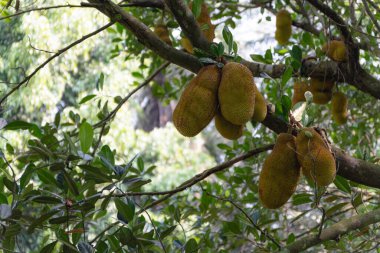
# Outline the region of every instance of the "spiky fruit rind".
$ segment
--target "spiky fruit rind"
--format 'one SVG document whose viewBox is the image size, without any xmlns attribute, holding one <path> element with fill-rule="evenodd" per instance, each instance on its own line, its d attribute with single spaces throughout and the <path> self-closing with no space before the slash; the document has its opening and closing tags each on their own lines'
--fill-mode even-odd
<svg viewBox="0 0 380 253">
<path fill-rule="evenodd" d="M 218 132 L 225 138 L 231 140 L 235 140 L 239 138 L 243 135 L 243 131 L 244 127 L 243 125 L 235 125 L 223 118 L 223 117 L 220 112 L 218 112 L 215 117 L 215 126 Z"/>
<path fill-rule="evenodd" d="M 255 99 L 255 90 L 253 76 L 249 69 L 240 63 L 230 62 L 223 67 L 221 80 L 218 93 L 221 112 L 224 118 L 235 125 L 243 125 L 251 119 L 254 113 Z"/>
<path fill-rule="evenodd" d="M 220 81 L 220 75 L 218 67 L 211 65 L 202 68 L 199 72 L 197 76 L 193 78 L 183 92 L 177 105 L 173 113 L 173 122 L 177 130 L 183 135 L 189 137 L 195 136 L 207 126 L 215 115 L 218 102 L 218 88 Z"/>
<path fill-rule="evenodd" d="M 347 122 L 348 116 L 348 100 L 345 94 L 341 92 L 336 92 L 333 94 L 332 101 L 332 116 L 335 122 L 339 125 L 345 124 Z"/>
<path fill-rule="evenodd" d="M 345 44 L 343 41 L 333 40 L 324 45 L 322 49 L 323 53 L 324 51 L 328 57 L 333 60 L 338 62 L 342 62 L 347 61 L 347 52 Z"/>
<path fill-rule="evenodd" d="M 291 16 L 289 12 L 285 10 L 281 10 L 277 13 L 276 18 L 276 26 L 277 28 L 282 27 L 290 27 L 292 25 L 292 21 Z"/>
<path fill-rule="evenodd" d="M 332 96 L 332 90 L 334 86 L 334 82 L 327 80 L 322 80 L 315 78 L 311 78 L 310 83 L 310 91 L 312 92 L 313 96 L 313 102 L 317 104 L 326 104 L 331 100 Z"/>
<path fill-rule="evenodd" d="M 330 92 L 318 92 L 312 91 L 313 97 L 313 103 L 323 105 L 321 104 L 326 104 L 330 101 L 332 97 L 332 93 Z"/>
<path fill-rule="evenodd" d="M 272 209 L 278 208 L 285 204 L 295 191 L 300 175 L 300 165 L 298 162 L 296 152 L 295 139 L 291 134 L 281 133 L 278 137 L 275 146 L 271 153 L 264 162 L 262 170 L 259 179 L 259 197 L 262 204 L 266 207 Z"/>
<path fill-rule="evenodd" d="M 267 107 L 265 99 L 256 86 L 257 85 L 254 85 L 255 91 L 255 100 L 254 113 L 252 119 L 253 120 L 257 122 L 261 122 L 266 118 L 267 112 Z"/>
<path fill-rule="evenodd" d="M 277 28 L 275 34 L 275 38 L 280 45 L 286 45 L 288 42 L 290 38 L 292 33 L 292 29 L 291 26 L 289 27 L 281 27 Z"/>
<path fill-rule="evenodd" d="M 306 101 L 306 99 L 304 95 L 306 91 L 310 91 L 310 87 L 306 81 L 303 81 L 299 82 L 295 82 L 294 85 L 293 89 L 292 106 L 299 102 Z"/>
<path fill-rule="evenodd" d="M 328 147 L 322 138 L 314 129 L 310 128 L 303 128 L 299 133 L 296 139 L 297 157 L 302 169 L 304 175 L 313 181 L 319 186 L 326 186 L 333 182 L 336 173 L 336 169 L 335 160 Z"/>
</svg>

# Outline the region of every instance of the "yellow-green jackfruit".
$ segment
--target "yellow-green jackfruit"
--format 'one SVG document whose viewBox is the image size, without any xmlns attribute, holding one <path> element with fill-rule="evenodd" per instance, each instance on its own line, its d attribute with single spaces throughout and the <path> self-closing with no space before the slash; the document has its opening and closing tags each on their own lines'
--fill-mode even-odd
<svg viewBox="0 0 380 253">
<path fill-rule="evenodd" d="M 292 106 L 299 102 L 306 101 L 306 99 L 304 95 L 306 91 L 310 91 L 310 87 L 306 81 L 303 81 L 299 82 L 295 82 L 294 85 L 293 89 Z"/>
<path fill-rule="evenodd" d="M 335 122 L 340 125 L 343 124 L 345 124 L 347 122 L 348 114 L 348 100 L 345 94 L 341 92 L 335 92 L 332 97 L 332 116 Z"/>
<path fill-rule="evenodd" d="M 322 49 L 323 53 L 324 51 L 328 57 L 333 60 L 338 62 L 342 62 L 347 61 L 347 52 L 345 44 L 343 41 L 333 40 L 324 45 Z"/>
<path fill-rule="evenodd" d="M 289 12 L 285 10 L 282 10 L 277 13 L 276 18 L 276 27 L 275 38 L 278 42 L 280 45 L 284 45 L 288 43 L 290 37 L 292 32 L 292 21 L 291 16 Z"/>
<path fill-rule="evenodd" d="M 183 135 L 188 137 L 192 137 L 196 135 L 208 125 L 215 115 L 218 103 L 218 88 L 220 81 L 220 69 L 214 65 L 210 65 L 202 68 L 196 77 L 192 79 L 183 92 L 177 105 L 173 113 L 173 122 L 177 130 Z"/>
<path fill-rule="evenodd" d="M 334 157 L 331 153 L 326 144 L 323 140 L 321 136 L 312 128 L 303 128 L 298 134 L 296 140 L 297 157 L 302 169 L 303 174 L 310 179 L 315 182 L 319 186 L 326 186 L 330 184 L 334 180 L 336 173 L 336 166 Z"/>
<path fill-rule="evenodd" d="M 169 45 L 172 46 L 172 41 L 171 43 L 169 32 L 166 26 L 162 24 L 158 24 L 160 25 L 155 26 L 154 31 L 155 34 L 162 40 Z"/>
<path fill-rule="evenodd" d="M 202 32 L 206 39 L 210 42 L 212 42 L 215 37 L 215 25 L 212 24 L 207 5 L 204 3 L 202 3 L 201 8 L 201 12 L 199 16 L 197 17 L 197 21 L 202 30 Z M 189 39 L 185 37 L 181 39 L 181 44 L 185 49 L 187 51 L 190 53 L 193 53 L 193 47 Z M 190 3 L 189 7 L 191 10 L 192 6 L 192 3 Z"/>
<path fill-rule="evenodd" d="M 280 133 L 278 136 L 275 146 L 270 155 L 265 159 L 259 179 L 259 197 L 263 205 L 268 208 L 273 209 L 278 208 L 285 204 L 294 192 L 295 192 L 300 174 L 300 165 L 297 159 L 295 140 L 294 136 L 286 133 Z"/>
<path fill-rule="evenodd" d="M 226 120 L 236 125 L 243 125 L 251 119 L 254 113 L 255 101 L 255 86 L 253 76 L 250 70 L 242 64 L 233 62 L 229 62 L 222 68 L 222 76 L 219 88 L 218 95 L 221 113 Z"/>
<path fill-rule="evenodd" d="M 310 91 L 312 92 L 313 96 L 313 102 L 317 104 L 326 104 L 331 100 L 332 96 L 332 89 L 334 86 L 334 82 L 328 81 L 323 81 L 316 78 L 311 78 L 310 83 Z"/>
<path fill-rule="evenodd" d="M 261 122 L 266 118 L 267 112 L 267 107 L 265 99 L 256 86 L 257 85 L 254 85 L 255 91 L 255 100 L 254 113 L 252 119 L 253 120 L 257 122 Z"/>
<path fill-rule="evenodd" d="M 235 125 L 223 118 L 223 117 L 219 111 L 218 111 L 215 117 L 215 126 L 218 132 L 225 138 L 231 140 L 235 140 L 239 138 L 243 135 L 244 126 L 242 125 Z"/>
</svg>

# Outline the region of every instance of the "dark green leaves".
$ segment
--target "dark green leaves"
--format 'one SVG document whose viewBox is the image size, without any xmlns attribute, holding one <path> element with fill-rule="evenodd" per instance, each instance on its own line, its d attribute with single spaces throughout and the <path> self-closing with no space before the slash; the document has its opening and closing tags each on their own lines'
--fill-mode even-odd
<svg viewBox="0 0 380 253">
<path fill-rule="evenodd" d="M 132 220 L 135 214 L 135 206 L 133 202 L 133 201 L 128 198 L 127 199 L 127 203 L 118 198 L 116 198 L 115 197 L 114 202 L 119 214 L 120 214 L 122 221 L 126 221 L 128 222 Z"/>
<path fill-rule="evenodd" d="M 92 99 L 97 96 L 95 94 L 91 94 L 89 95 L 88 95 L 84 97 L 80 100 L 79 104 L 83 104 Z"/>
<path fill-rule="evenodd" d="M 83 153 L 86 153 L 90 148 L 91 147 L 94 135 L 93 129 L 91 125 L 89 123 L 85 122 L 83 122 L 80 127 L 79 132 L 79 137 L 81 148 Z"/>
<path fill-rule="evenodd" d="M 35 124 L 29 123 L 24 121 L 16 120 L 6 125 L 3 129 L 6 130 L 29 130 L 29 132 L 33 135 L 38 138 L 40 138 L 42 137 L 42 133 L 40 128 Z"/>
<path fill-rule="evenodd" d="M 292 48 L 292 50 L 290 52 L 291 58 L 292 56 L 292 61 L 291 63 L 292 67 L 296 70 L 300 68 L 301 67 L 302 57 L 302 51 L 300 47 L 296 45 L 295 44 Z"/>
</svg>

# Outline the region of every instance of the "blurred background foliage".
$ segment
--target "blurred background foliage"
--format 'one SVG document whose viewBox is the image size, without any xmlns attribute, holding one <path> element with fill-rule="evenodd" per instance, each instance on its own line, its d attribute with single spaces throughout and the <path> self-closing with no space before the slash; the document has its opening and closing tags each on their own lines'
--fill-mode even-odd
<svg viewBox="0 0 380 253">
<path fill-rule="evenodd" d="M 322 216 L 321 209 L 325 210 L 327 225 L 358 213 L 364 213 L 379 207 L 379 191 L 338 177 L 323 195 L 302 179 L 294 196 L 282 209 L 266 210 L 258 201 L 258 176 L 266 153 L 239 163 L 170 198 L 146 212 L 138 213 L 139 208 L 155 201 L 159 196 L 131 196 L 121 203 L 104 195 L 98 201 L 99 193 L 119 193 L 127 191 L 158 191 L 169 190 L 206 169 L 255 148 L 275 142 L 275 134 L 260 124 L 248 123 L 243 137 L 237 141 L 228 141 L 219 136 L 212 123 L 197 137 L 187 139 L 178 133 L 171 122 L 171 113 L 184 87 L 193 74 L 171 64 L 151 82 L 123 105 L 108 127 L 92 129 L 91 125 L 103 120 L 119 101 L 139 85 L 163 63 L 161 59 L 141 45 L 134 36 L 118 23 L 103 32 L 88 39 L 54 60 L 41 70 L 23 87 L 11 96 L 0 110 L 1 119 L 15 124 L 0 131 L 1 167 L 0 178 L 0 204 L 12 207 L 11 216 L 1 213 L 1 249 L 6 252 L 164 252 L 161 242 L 168 252 L 273 252 L 278 248 L 268 235 L 285 246 L 308 233 L 317 233 Z M 4 93 L 55 52 L 109 21 L 101 13 L 90 8 L 63 8 L 54 10 L 33 12 L 0 21 L 0 92 Z M 326 40 L 324 33 L 318 37 L 298 29 L 294 29 L 290 45 L 279 47 L 274 39 L 275 21 L 273 14 L 264 8 L 248 8 L 249 1 L 206 1 L 210 8 L 213 23 L 217 25 L 215 42 L 223 42 L 222 30 L 225 25 L 231 29 L 241 57 L 269 64 L 282 63 L 293 66 L 295 58 L 292 50 L 296 47 L 302 49 L 302 57 L 315 56 L 323 58 L 319 48 Z M 340 127 L 331 120 L 330 105 L 311 105 L 307 112 L 309 124 L 327 129 L 331 141 L 355 157 L 378 163 L 380 127 L 379 104 L 374 98 L 344 83 L 340 83 L 337 87 L 349 97 L 350 122 Z M 328 242 L 310 249 L 310 252 L 376 252 L 379 240 L 379 230 L 371 228 L 361 231 L 356 231 L 336 242 Z M 282 79 L 256 78 L 256 84 L 269 102 L 280 108 L 285 100 L 292 96 L 293 79 L 285 75 Z M 180 29 L 172 16 L 154 8 L 131 8 L 126 9 L 152 29 L 156 23 L 166 23 L 174 46 L 180 48 Z M 379 76 L 379 61 L 371 51 L 361 51 L 364 67 L 375 76 Z M 371 36 L 357 35 L 375 45 L 376 33 L 369 19 L 357 10 L 356 14 L 361 20 L 361 27 Z M 27 1 L 21 3 L 22 9 L 66 3 L 57 0 Z M 345 1 L 333 1 L 332 7 L 347 19 L 351 16 Z M 310 17 L 318 29 L 326 28 L 327 17 Z M 8 1 L 0 0 L 1 16 L 6 16 L 14 12 L 13 6 L 5 8 Z M 85 130 L 89 123 L 94 134 L 88 147 Z M 273 5 L 277 11 L 287 5 L 288 1 L 275 0 Z M 231 201 L 245 210 L 259 231 Z M 99 132 L 104 134 L 99 146 L 97 142 Z M 299 15 L 293 14 L 293 20 L 304 20 Z M 329 32 L 338 36 L 336 29 L 331 26 Z M 80 4 L 79 0 L 69 4 Z"/>
</svg>

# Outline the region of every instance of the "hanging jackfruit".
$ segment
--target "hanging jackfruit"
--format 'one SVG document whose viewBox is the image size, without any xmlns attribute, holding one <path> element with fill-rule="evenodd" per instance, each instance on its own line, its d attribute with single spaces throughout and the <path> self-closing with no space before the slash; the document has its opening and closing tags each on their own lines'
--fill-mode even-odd
<svg viewBox="0 0 380 253">
<path fill-rule="evenodd" d="M 207 6 L 205 3 L 202 3 L 201 8 L 201 12 L 197 19 L 197 21 L 202 30 L 203 35 L 204 35 L 207 40 L 207 41 L 212 42 L 215 37 L 215 27 L 211 22 L 211 20 Z M 181 39 L 181 44 L 185 49 L 187 51 L 190 53 L 193 53 L 193 47 L 189 39 L 185 37 Z M 190 3 L 189 8 L 192 9 L 192 3 Z"/>
<path fill-rule="evenodd" d="M 239 138 L 243 135 L 243 131 L 244 127 L 243 125 L 235 125 L 224 119 L 220 112 L 218 111 L 215 117 L 215 126 L 218 132 L 225 138 L 231 140 L 235 140 Z"/>
<path fill-rule="evenodd" d="M 234 62 L 229 62 L 222 68 L 222 76 L 219 88 L 218 95 L 221 113 L 226 120 L 236 125 L 243 125 L 251 119 L 253 115 L 255 106 L 255 86 L 253 76 L 250 70 L 242 64 Z"/>
<path fill-rule="evenodd" d="M 320 135 L 312 128 L 303 128 L 298 134 L 296 140 L 297 157 L 302 169 L 303 174 L 310 179 L 315 182 L 319 186 L 326 186 L 330 184 L 334 180 L 336 173 L 336 167 L 335 160 L 328 147 Z"/>
<path fill-rule="evenodd" d="M 177 130 L 183 135 L 189 137 L 195 136 L 207 126 L 215 115 L 218 103 L 218 88 L 220 81 L 220 71 L 218 67 L 214 65 L 210 65 L 202 68 L 199 72 L 197 76 L 192 79 L 183 92 L 177 105 L 173 113 L 173 122 Z"/>
<path fill-rule="evenodd" d="M 288 43 L 290 37 L 292 32 L 292 21 L 291 16 L 289 12 L 285 10 L 281 10 L 277 13 L 276 18 L 276 27 L 275 38 L 278 42 L 280 45 L 284 45 Z"/>
<path fill-rule="evenodd" d="M 154 33 L 162 40 L 169 45 L 172 46 L 172 41 L 171 43 L 169 32 L 167 28 L 164 24 L 158 24 L 160 25 L 156 25 L 154 29 Z"/>
<path fill-rule="evenodd" d="M 340 125 L 344 124 L 347 122 L 348 114 L 348 100 L 345 94 L 341 92 L 335 92 L 332 97 L 332 116 L 335 122 Z"/>
<path fill-rule="evenodd" d="M 331 100 L 332 96 L 332 90 L 334 86 L 334 82 L 330 81 L 323 81 L 316 78 L 311 78 L 310 83 L 310 91 L 312 92 L 313 96 L 313 102 L 317 104 L 325 104 L 329 102 Z"/>
<path fill-rule="evenodd" d="M 333 60 L 338 62 L 342 62 L 347 61 L 348 57 L 347 56 L 347 52 L 345 44 L 343 41 L 333 40 L 327 43 L 322 47 L 322 51 L 325 52 L 328 57 Z"/>
<path fill-rule="evenodd" d="M 299 102 L 306 101 L 306 99 L 304 95 L 306 91 L 310 91 L 310 87 L 306 81 L 303 81 L 299 82 L 295 82 L 294 85 L 293 89 L 292 106 Z"/>
<path fill-rule="evenodd" d="M 254 113 L 252 119 L 253 120 L 257 122 L 261 122 L 266 118 L 267 112 L 267 107 L 265 99 L 256 86 L 257 85 L 254 85 L 255 91 L 255 100 Z"/>
<path fill-rule="evenodd" d="M 295 139 L 291 134 L 283 133 L 278 135 L 276 143 L 271 153 L 264 162 L 262 170 L 259 179 L 259 197 L 263 205 L 268 208 L 273 209 L 278 208 L 285 204 L 295 191 L 300 175 L 300 165 L 297 159 Z"/>
</svg>

